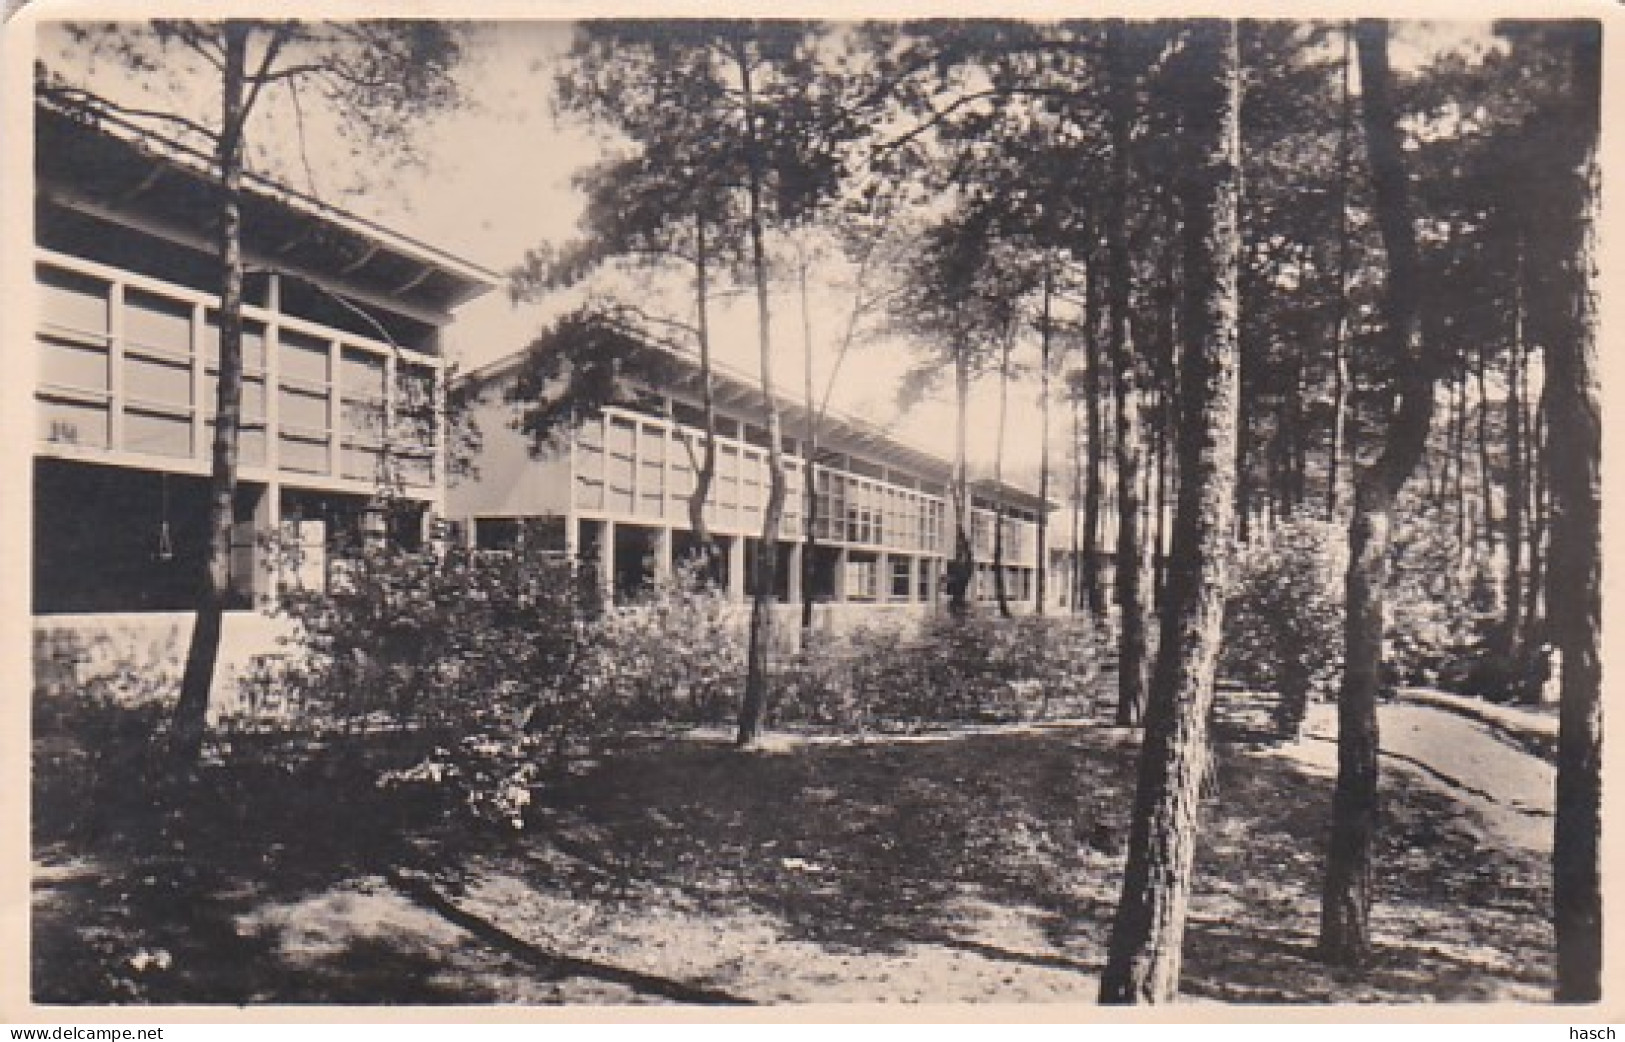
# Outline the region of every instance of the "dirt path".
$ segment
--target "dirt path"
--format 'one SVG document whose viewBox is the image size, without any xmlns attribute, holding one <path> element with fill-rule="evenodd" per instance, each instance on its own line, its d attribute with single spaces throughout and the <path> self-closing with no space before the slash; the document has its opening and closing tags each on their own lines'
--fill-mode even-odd
<svg viewBox="0 0 1625 1042">
<path fill-rule="evenodd" d="M 1551 850 L 1555 775 L 1554 766 L 1503 738 L 1486 723 L 1428 705 L 1388 703 L 1378 709 L 1384 768 L 1407 771 L 1467 806 L 1490 838 L 1533 853 L 1548 854 Z M 1335 772 L 1335 709 L 1328 705 L 1318 705 L 1309 718 L 1305 739 L 1289 753 L 1306 766 L 1327 773 Z"/>
</svg>

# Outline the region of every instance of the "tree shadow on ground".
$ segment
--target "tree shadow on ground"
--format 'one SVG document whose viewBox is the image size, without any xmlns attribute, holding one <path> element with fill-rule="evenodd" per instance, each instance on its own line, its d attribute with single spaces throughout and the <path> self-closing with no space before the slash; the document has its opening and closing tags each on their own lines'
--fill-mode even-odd
<svg viewBox="0 0 1625 1042">
<path fill-rule="evenodd" d="M 164 801 L 132 762 L 43 734 L 36 740 L 34 994 L 36 1002 L 303 1003 L 637 1001 L 722 1002 L 765 995 L 737 972 L 663 979 L 605 924 L 662 913 L 718 924 L 770 923 L 764 944 L 801 941 L 833 953 L 886 956 L 930 946 L 1010 965 L 1078 975 L 1077 1000 L 1091 1000 L 1120 883 L 1137 756 L 1132 733 L 1083 724 L 1076 727 L 947 735 L 932 739 L 800 744 L 745 755 L 719 741 L 667 738 L 630 741 L 540 795 L 525 835 L 498 837 L 453 825 L 444 806 L 416 803 L 374 785 L 378 765 L 350 750 L 294 771 L 270 756 L 239 756 L 207 772 L 180 806 Z M 1323 836 L 1331 781 L 1253 743 L 1222 748 L 1215 796 L 1206 802 L 1185 960 L 1185 994 L 1230 1002 L 1406 1001 L 1544 997 L 1550 982 L 1549 872 L 1542 858 L 1486 844 L 1461 805 L 1402 771 L 1385 772 L 1385 818 L 1377 862 L 1377 958 L 1365 971 L 1329 971 L 1314 959 Z M 546 937 L 529 928 L 562 908 L 586 925 Z M 563 978 L 590 980 L 597 991 L 559 990 Z"/>
<path fill-rule="evenodd" d="M 969 735 L 936 741 L 796 746 L 786 751 L 743 755 L 718 743 L 655 741 L 629 748 L 557 793 L 522 859 L 499 855 L 469 875 L 518 874 L 534 889 L 609 909 L 663 906 L 689 915 L 768 915 L 786 940 L 814 942 L 830 952 L 896 953 L 925 944 L 1092 975 L 1101 963 L 1120 881 L 1135 758 L 1134 746 L 1110 729 Z M 1486 848 L 1452 800 L 1391 770 L 1384 785 L 1388 818 L 1378 855 L 1378 956 L 1360 973 L 1330 972 L 1314 958 L 1322 843 L 1331 781 L 1264 752 L 1225 750 L 1215 798 L 1206 807 L 1184 977 L 1187 994 L 1228 1001 L 1389 1001 L 1543 996 L 1550 969 L 1527 954 L 1550 949 L 1544 865 L 1536 859 Z M 1014 913 L 1032 925 L 1018 951 L 1001 938 L 996 921 Z"/>
</svg>

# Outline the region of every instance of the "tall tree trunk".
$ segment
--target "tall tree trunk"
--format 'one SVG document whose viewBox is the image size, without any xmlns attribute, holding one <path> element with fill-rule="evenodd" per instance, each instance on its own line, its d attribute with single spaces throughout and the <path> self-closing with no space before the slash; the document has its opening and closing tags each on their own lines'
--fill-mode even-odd
<svg viewBox="0 0 1625 1042">
<path fill-rule="evenodd" d="M 1070 559 L 1071 564 L 1068 577 L 1068 606 L 1072 614 L 1078 613 L 1085 603 L 1082 556 L 1082 519 L 1084 488 L 1084 454 L 1080 408 L 1081 381 L 1074 369 L 1068 379 L 1071 426 L 1071 449 L 1072 471 Z"/>
<path fill-rule="evenodd" d="M 1123 22 L 1109 21 L 1106 36 L 1108 119 L 1111 154 L 1105 205 L 1107 259 L 1109 344 L 1113 360 L 1117 417 L 1116 449 L 1118 514 L 1115 590 L 1120 616 L 1116 723 L 1127 726 L 1140 722 L 1147 696 L 1147 651 L 1145 581 L 1148 563 L 1142 525 L 1143 508 L 1140 471 L 1142 456 L 1140 365 L 1129 341 L 1132 271 L 1127 234 L 1130 142 L 1135 111 L 1134 76 Z"/>
<path fill-rule="evenodd" d="M 1107 606 L 1099 570 L 1101 510 L 1103 483 L 1105 427 L 1102 415 L 1101 402 L 1105 384 L 1101 377 L 1102 365 L 1099 334 L 1102 282 L 1098 263 L 1091 257 L 1086 279 L 1085 318 L 1084 324 L 1087 376 L 1086 410 L 1088 437 L 1087 481 L 1084 508 L 1082 555 L 1082 594 L 1090 613 L 1098 623 L 1106 618 Z"/>
<path fill-rule="evenodd" d="M 806 277 L 807 271 L 804 263 L 800 272 L 800 290 L 804 340 L 804 390 L 806 422 L 803 440 L 803 514 L 805 526 L 801 565 L 802 598 L 800 624 L 803 651 L 809 648 L 814 623 L 816 555 L 818 546 L 816 530 L 818 515 L 816 490 L 819 414 L 814 396 L 813 343 Z"/>
<path fill-rule="evenodd" d="M 1376 709 L 1383 662 L 1384 602 L 1392 514 L 1398 494 L 1425 451 L 1433 407 L 1435 361 L 1421 337 L 1418 303 L 1421 288 L 1415 236 L 1393 100 L 1387 48 L 1388 24 L 1382 19 L 1363 19 L 1355 28 L 1362 84 L 1362 110 L 1374 195 L 1374 210 L 1389 260 L 1384 295 L 1385 338 L 1397 375 L 1389 393 L 1386 430 L 1379 456 L 1367 466 L 1357 467 L 1345 599 L 1345 669 L 1339 696 L 1338 769 L 1323 897 L 1320 948 L 1323 959 L 1338 965 L 1363 965 L 1372 951 L 1369 925 L 1373 849 L 1378 823 L 1378 760 L 1380 741 Z"/>
<path fill-rule="evenodd" d="M 217 151 L 220 222 L 218 250 L 221 284 L 219 315 L 220 356 L 209 490 L 209 550 L 198 588 L 197 607 L 178 700 L 171 720 L 170 761 L 177 774 L 191 770 L 199 759 L 206 730 L 213 676 L 221 642 L 225 604 L 230 595 L 232 543 L 238 470 L 242 387 L 243 278 L 241 192 L 246 95 L 246 58 L 250 27 L 244 22 L 226 22 L 223 26 L 222 118 Z"/>
<path fill-rule="evenodd" d="M 1601 876 L 1601 778 L 1603 737 L 1601 671 L 1601 399 L 1598 345 L 1597 225 L 1600 175 L 1597 151 L 1602 61 L 1599 22 L 1565 23 L 1564 30 L 1572 35 L 1573 78 L 1566 106 L 1538 130 L 1544 141 L 1530 152 L 1536 166 L 1528 189 L 1539 203 L 1539 235 L 1530 240 L 1530 270 L 1534 273 L 1529 314 L 1533 339 L 1545 346 L 1545 408 L 1549 442 L 1547 463 L 1552 515 L 1547 584 L 1548 628 L 1561 655 L 1560 714 L 1553 865 L 1558 978 L 1555 997 L 1562 1002 L 1593 1002 L 1600 999 L 1603 951 Z"/>
<path fill-rule="evenodd" d="M 1050 396 L 1051 314 L 1053 286 L 1052 258 L 1046 258 L 1046 267 L 1044 272 L 1040 337 L 1040 392 L 1041 438 L 1039 496 L 1042 503 L 1037 520 L 1036 543 L 1038 566 L 1035 578 L 1036 613 L 1041 616 L 1046 612 L 1048 557 L 1048 536 L 1050 468 Z"/>
<path fill-rule="evenodd" d="M 1182 340 L 1179 492 L 1170 589 L 1139 765 L 1135 804 L 1122 894 L 1114 919 L 1099 998 L 1107 1004 L 1172 1001 L 1178 990 L 1184 928 L 1194 866 L 1200 791 L 1209 756 L 1208 726 L 1220 639 L 1234 505 L 1235 439 L 1239 418 L 1238 347 L 1240 236 L 1239 56 L 1235 23 L 1202 22 L 1192 32 L 1194 70 L 1185 96 L 1191 107 L 1188 132 L 1199 157 L 1185 179 L 1186 320 Z"/>
<path fill-rule="evenodd" d="M 1544 642 L 1543 623 L 1548 607 L 1545 592 L 1547 555 L 1546 542 L 1549 529 L 1549 511 L 1547 491 L 1547 441 L 1546 398 L 1543 392 L 1529 426 L 1531 458 L 1527 470 L 1531 477 L 1529 560 L 1529 601 L 1525 609 L 1520 645 L 1530 654 L 1538 654 L 1540 645 Z M 1531 691 L 1532 696 L 1538 695 L 1539 691 Z"/>
<path fill-rule="evenodd" d="M 954 354 L 956 417 L 954 471 L 951 485 L 954 532 L 954 553 L 947 570 L 947 585 L 950 612 L 956 616 L 965 616 L 969 611 L 969 589 L 974 573 L 974 554 L 969 532 L 971 506 L 966 445 L 968 413 L 969 379 L 969 347 L 963 341 L 955 345 Z"/>
<path fill-rule="evenodd" d="M 1457 545 L 1462 560 L 1466 560 L 1471 553 L 1469 519 L 1470 510 L 1466 490 L 1468 395 L 1467 375 L 1464 369 L 1459 373 L 1456 381 L 1454 398 L 1453 441 L 1454 473 L 1455 480 L 1454 499 Z"/>
<path fill-rule="evenodd" d="M 994 482 L 1001 492 L 995 503 L 993 562 L 995 594 L 998 612 L 1003 619 L 1012 617 L 1005 575 L 1004 550 L 1005 509 L 1002 492 L 1004 447 L 1007 419 L 1007 409 L 1009 378 L 1009 361 L 1013 331 L 1007 331 L 1001 346 L 999 379 L 1000 383 L 1000 398 L 994 466 Z"/>
<path fill-rule="evenodd" d="M 1489 347 L 1481 341 L 1477 350 L 1475 371 L 1477 398 L 1476 431 L 1479 462 L 1479 476 L 1482 501 L 1480 534 L 1485 555 L 1493 555 L 1497 542 L 1497 525 L 1494 504 L 1495 481 L 1491 459 L 1491 447 L 1488 427 L 1489 401 L 1487 386 L 1487 374 L 1489 366 Z"/>
<path fill-rule="evenodd" d="M 709 322 L 709 247 L 706 236 L 706 217 L 702 211 L 695 211 L 696 246 L 695 271 L 696 332 L 698 342 L 702 408 L 705 440 L 701 462 L 695 474 L 695 485 L 687 504 L 690 527 L 700 550 L 702 575 L 713 580 L 718 572 L 718 552 L 705 520 L 705 505 L 714 482 L 718 454 Z"/>
<path fill-rule="evenodd" d="M 1526 500 L 1523 435 L 1524 306 L 1522 287 L 1523 247 L 1521 231 L 1516 244 L 1512 337 L 1508 355 L 1507 396 L 1504 409 L 1507 446 L 1507 475 L 1504 538 L 1507 551 L 1503 582 L 1505 609 L 1498 641 L 1502 661 L 1513 662 L 1519 654 L 1518 639 L 1522 632 L 1523 592 L 1524 509 Z"/>
<path fill-rule="evenodd" d="M 778 566 L 778 544 L 786 487 L 783 457 L 781 420 L 772 374 L 771 322 L 762 197 L 762 147 L 758 137 L 748 46 L 741 37 L 737 43 L 737 58 L 741 79 L 745 140 L 748 162 L 749 229 L 757 305 L 760 377 L 766 408 L 770 486 L 756 558 L 756 584 L 753 593 L 749 632 L 746 684 L 736 743 L 746 748 L 757 741 L 764 725 L 773 616 Z"/>
</svg>

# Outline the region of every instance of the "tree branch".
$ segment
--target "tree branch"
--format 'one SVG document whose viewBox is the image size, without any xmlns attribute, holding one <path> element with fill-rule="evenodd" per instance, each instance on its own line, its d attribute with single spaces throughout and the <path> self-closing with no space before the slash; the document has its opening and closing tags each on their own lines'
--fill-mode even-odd
<svg viewBox="0 0 1625 1042">
<path fill-rule="evenodd" d="M 268 43 L 258 70 L 248 78 L 251 86 L 243 107 L 243 117 L 245 121 L 252 112 L 259 96 L 267 81 L 267 74 L 277 55 L 288 38 L 290 31 L 289 23 L 284 22 L 277 24 Z"/>
<path fill-rule="evenodd" d="M 52 83 L 41 88 L 48 99 L 96 112 L 105 117 L 166 121 L 180 126 L 210 141 L 218 141 L 218 131 L 187 117 L 173 113 L 130 106 L 115 102 L 88 90 L 59 83 Z"/>
</svg>

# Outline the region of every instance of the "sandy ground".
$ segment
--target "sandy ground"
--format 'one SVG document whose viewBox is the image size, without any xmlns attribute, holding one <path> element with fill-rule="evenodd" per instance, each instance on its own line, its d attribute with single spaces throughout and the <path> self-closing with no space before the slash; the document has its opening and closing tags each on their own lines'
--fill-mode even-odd
<svg viewBox="0 0 1625 1042">
<path fill-rule="evenodd" d="M 61 1001 L 605 1004 L 684 1003 L 1092 1004 L 1120 881 L 1133 779 L 1133 739 L 1127 732 L 1084 724 L 970 733 L 932 741 L 779 743 L 745 761 L 719 741 L 656 742 L 582 779 L 520 837 L 371 871 L 300 864 L 297 820 L 282 853 L 199 880 L 150 861 L 126 866 L 58 850 L 45 858 L 36 879 L 36 997 Z M 1313 959 L 1322 831 L 1335 758 L 1329 707 L 1315 707 L 1304 739 L 1284 747 L 1242 739 L 1229 746 L 1217 799 L 1207 806 L 1185 950 L 1184 1001 L 1265 1002 L 1545 1001 L 1550 988 L 1547 863 L 1552 767 L 1472 721 L 1438 708 L 1394 703 L 1381 708 L 1387 812 L 1379 860 L 1376 963 L 1364 973 L 1331 972 Z"/>
</svg>

